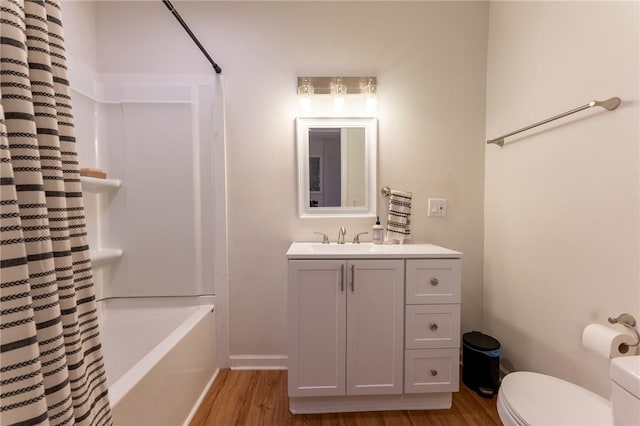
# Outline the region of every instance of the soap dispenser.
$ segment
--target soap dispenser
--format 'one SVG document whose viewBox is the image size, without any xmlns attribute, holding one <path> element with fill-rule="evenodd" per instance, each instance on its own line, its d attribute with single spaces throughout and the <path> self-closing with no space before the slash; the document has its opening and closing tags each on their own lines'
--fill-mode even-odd
<svg viewBox="0 0 640 426">
<path fill-rule="evenodd" d="M 380 223 L 379 216 L 378 216 L 375 224 L 372 228 L 372 235 L 373 235 L 372 239 L 374 244 L 382 244 L 384 240 L 384 229 L 382 225 Z"/>
</svg>

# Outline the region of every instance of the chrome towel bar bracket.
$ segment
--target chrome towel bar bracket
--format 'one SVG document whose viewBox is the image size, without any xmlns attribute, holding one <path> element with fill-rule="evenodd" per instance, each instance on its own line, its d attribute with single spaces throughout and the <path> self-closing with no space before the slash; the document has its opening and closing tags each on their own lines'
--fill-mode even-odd
<svg viewBox="0 0 640 426">
<path fill-rule="evenodd" d="M 621 101 L 619 97 L 613 97 L 603 101 L 598 101 L 594 100 L 585 105 L 576 108 L 530 125 L 495 138 L 487 140 L 486 144 L 490 144 L 494 143 L 501 147 L 503 146 L 505 138 L 509 137 L 514 135 L 550 122 L 592 107 L 601 107 L 611 111 L 616 109 L 620 105 Z"/>
</svg>

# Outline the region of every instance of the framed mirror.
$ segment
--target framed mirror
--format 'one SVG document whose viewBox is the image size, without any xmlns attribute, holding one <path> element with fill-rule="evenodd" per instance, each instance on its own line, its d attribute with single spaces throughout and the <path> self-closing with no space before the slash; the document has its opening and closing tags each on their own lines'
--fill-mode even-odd
<svg viewBox="0 0 640 426">
<path fill-rule="evenodd" d="M 300 217 L 374 217 L 376 205 L 376 162 L 377 140 L 377 122 L 375 118 L 298 118 L 296 122 L 298 165 L 298 201 Z"/>
</svg>

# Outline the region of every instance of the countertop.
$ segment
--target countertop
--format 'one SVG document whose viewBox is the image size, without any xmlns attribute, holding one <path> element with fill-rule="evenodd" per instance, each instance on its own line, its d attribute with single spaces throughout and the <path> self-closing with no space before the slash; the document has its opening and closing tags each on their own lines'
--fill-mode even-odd
<svg viewBox="0 0 640 426">
<path fill-rule="evenodd" d="M 426 243 L 392 244 L 374 244 L 367 242 L 356 244 L 351 243 L 339 244 L 335 243 L 325 244 L 318 242 L 293 242 L 287 252 L 287 259 L 400 259 L 423 258 L 462 258 L 462 253 L 457 251 L 431 244 Z"/>
</svg>

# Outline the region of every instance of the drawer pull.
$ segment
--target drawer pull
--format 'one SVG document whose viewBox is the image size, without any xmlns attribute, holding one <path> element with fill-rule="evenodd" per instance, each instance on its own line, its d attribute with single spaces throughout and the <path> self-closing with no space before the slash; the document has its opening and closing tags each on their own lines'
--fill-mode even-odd
<svg viewBox="0 0 640 426">
<path fill-rule="evenodd" d="M 437 376 L 438 373 L 437 370 L 433 369 L 431 369 L 430 372 L 432 376 Z"/>
<path fill-rule="evenodd" d="M 435 286 L 439 284 L 439 282 L 438 278 L 434 278 L 436 277 L 430 279 L 430 284 L 433 286 Z"/>
<path fill-rule="evenodd" d="M 433 331 L 437 331 L 438 329 L 438 325 L 435 323 L 431 323 L 430 325 L 430 329 Z"/>
</svg>

